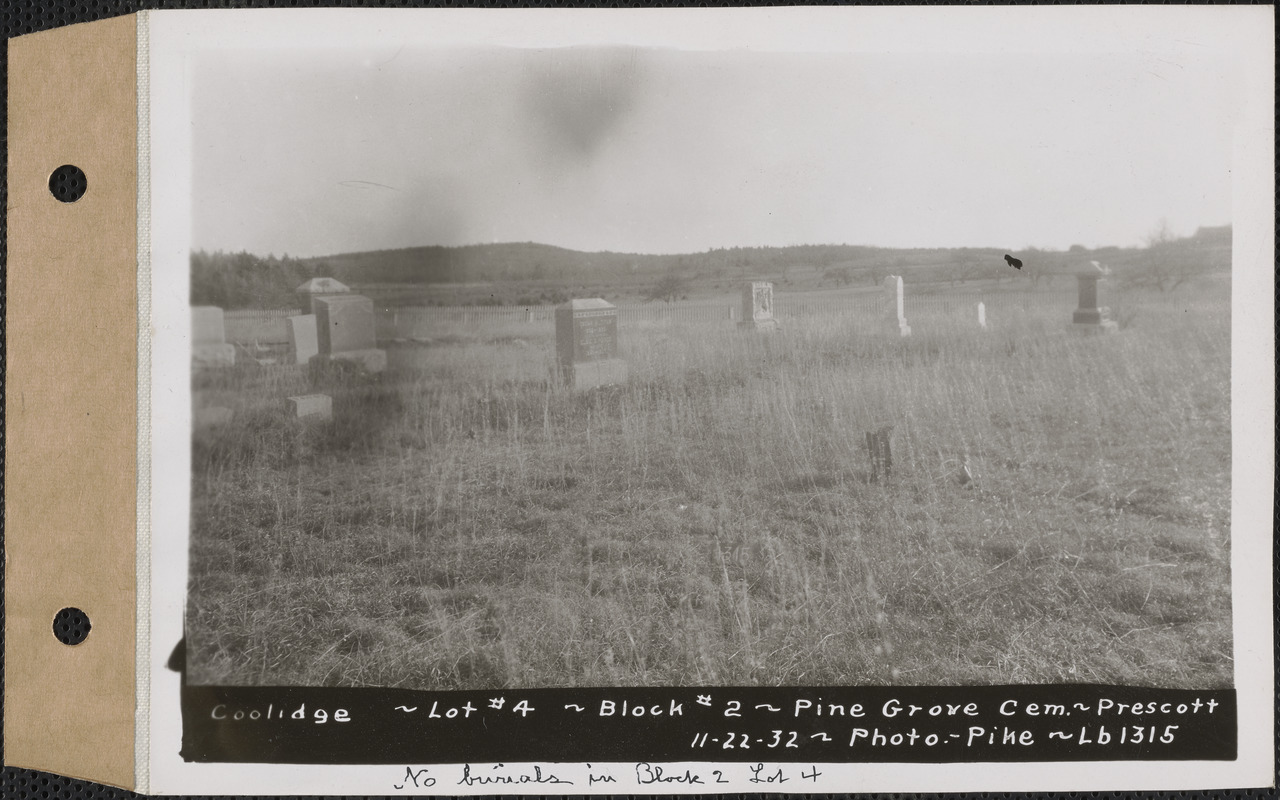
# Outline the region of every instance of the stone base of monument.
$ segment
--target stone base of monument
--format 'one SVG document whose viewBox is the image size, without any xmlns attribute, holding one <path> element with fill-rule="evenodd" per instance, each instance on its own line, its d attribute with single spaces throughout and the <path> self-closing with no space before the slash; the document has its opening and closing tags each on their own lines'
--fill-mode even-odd
<svg viewBox="0 0 1280 800">
<path fill-rule="evenodd" d="M 196 369 L 233 367 L 235 363 L 235 345 L 227 344 L 217 344 L 197 345 L 193 347 L 192 365 Z"/>
<path fill-rule="evenodd" d="M 740 330 L 748 330 L 760 332 L 778 332 L 781 328 L 780 323 L 775 319 L 762 319 L 760 320 L 744 320 L 739 322 L 738 326 Z"/>
<path fill-rule="evenodd" d="M 197 429 L 219 426 L 230 422 L 234 413 L 231 408 L 217 406 L 195 408 L 193 414 L 193 426 Z"/>
<path fill-rule="evenodd" d="M 598 387 L 625 383 L 628 375 L 627 364 L 621 359 L 605 359 L 597 361 L 575 363 L 564 371 L 564 378 L 567 386 L 576 391 Z"/>
<path fill-rule="evenodd" d="M 387 355 L 385 350 L 377 349 L 368 349 L 364 350 L 348 351 L 332 353 L 327 356 L 330 360 L 350 361 L 359 364 L 366 372 L 375 373 L 384 371 L 387 366 Z"/>
<path fill-rule="evenodd" d="M 321 394 L 309 394 L 311 395 L 293 396 L 286 398 L 291 402 L 295 416 L 299 419 L 318 421 L 327 421 L 332 419 L 332 399 L 329 395 Z"/>
<path fill-rule="evenodd" d="M 911 328 L 904 318 L 891 318 L 886 320 L 885 327 L 887 331 L 902 337 L 907 337 L 911 336 L 912 332 Z"/>
<path fill-rule="evenodd" d="M 1084 323 L 1073 323 L 1070 328 L 1074 331 L 1085 334 L 1113 334 L 1118 332 L 1119 328 L 1118 323 L 1112 320 L 1103 320 L 1097 323 L 1088 322 Z"/>
<path fill-rule="evenodd" d="M 1110 319 L 1109 309 L 1105 307 L 1090 309 L 1076 309 L 1073 313 L 1073 329 L 1088 332 L 1114 333 L 1118 331 L 1118 325 L 1115 321 Z"/>
</svg>

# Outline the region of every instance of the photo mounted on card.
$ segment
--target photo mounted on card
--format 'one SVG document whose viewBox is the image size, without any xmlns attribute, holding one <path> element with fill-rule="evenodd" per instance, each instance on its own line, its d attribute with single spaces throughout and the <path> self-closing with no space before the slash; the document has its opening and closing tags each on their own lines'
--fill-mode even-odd
<svg viewBox="0 0 1280 800">
<path fill-rule="evenodd" d="M 1271 780 L 1270 455 L 1270 375 L 1272 64 L 1267 8 L 1055 8 L 157 12 L 141 16 L 149 161 L 151 482 L 149 775 L 151 791 L 465 794 L 1170 789 L 1263 785 Z"/>
</svg>

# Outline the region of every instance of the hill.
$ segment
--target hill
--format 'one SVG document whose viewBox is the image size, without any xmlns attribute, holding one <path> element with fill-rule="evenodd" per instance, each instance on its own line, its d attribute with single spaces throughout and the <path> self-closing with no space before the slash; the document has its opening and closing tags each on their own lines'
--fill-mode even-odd
<svg viewBox="0 0 1280 800">
<path fill-rule="evenodd" d="M 1101 248 L 1092 250 L 1076 245 L 1066 251 L 1026 249 L 1017 253 L 1026 265 L 1015 273 L 1003 261 L 1004 250 L 996 248 L 942 248 L 898 249 L 852 245 L 818 245 L 714 249 L 698 253 L 661 255 L 577 251 L 532 242 L 473 245 L 455 247 L 433 246 L 340 254 L 308 259 L 197 251 L 192 254 L 192 302 L 229 308 L 287 308 L 296 306 L 295 288 L 312 277 L 332 277 L 376 297 L 384 305 L 524 305 L 561 302 L 571 296 L 604 296 L 626 300 L 670 300 L 721 293 L 746 279 L 772 280 L 784 291 L 808 291 L 879 283 L 888 274 L 900 274 L 907 283 L 952 286 L 971 281 L 1025 281 L 1035 285 L 1052 282 L 1100 260 L 1124 280 L 1169 290 L 1203 272 L 1230 270 L 1230 227 L 1203 228 L 1185 239 L 1162 237 L 1145 248 Z"/>
</svg>

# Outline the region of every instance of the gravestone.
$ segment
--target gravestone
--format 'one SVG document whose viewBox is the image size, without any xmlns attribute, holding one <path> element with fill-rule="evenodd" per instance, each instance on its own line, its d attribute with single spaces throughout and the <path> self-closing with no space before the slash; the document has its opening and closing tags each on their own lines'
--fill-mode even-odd
<svg viewBox="0 0 1280 800">
<path fill-rule="evenodd" d="M 776 331 L 780 325 L 774 316 L 773 284 L 769 282 L 755 281 L 749 283 L 743 288 L 742 303 L 742 318 L 739 324 L 740 328 L 769 332 Z"/>
<path fill-rule="evenodd" d="M 386 352 L 376 348 L 375 319 L 372 299 L 360 295 L 347 294 L 316 298 L 315 302 L 318 350 L 320 357 L 331 360 L 343 360 L 357 362 L 370 372 L 381 372 L 386 368 L 387 360 Z"/>
<path fill-rule="evenodd" d="M 1077 273 L 1078 289 L 1078 307 L 1073 314 L 1073 326 L 1080 330 L 1094 330 L 1107 333 L 1118 331 L 1118 324 L 1110 318 L 1110 309 L 1100 304 L 1100 285 L 1106 281 L 1102 272 L 1095 270 L 1089 270 Z"/>
<path fill-rule="evenodd" d="M 329 395 L 321 394 L 304 395 L 287 397 L 293 406 L 293 410 L 297 418 L 320 421 L 327 421 L 332 419 L 332 399 Z"/>
<path fill-rule="evenodd" d="M 293 364 L 305 365 L 315 356 L 319 354 L 318 343 L 317 318 L 314 314 L 306 314 L 287 318 L 288 339 Z"/>
<path fill-rule="evenodd" d="M 298 297 L 303 314 L 316 314 L 315 301 L 324 297 L 349 294 L 351 289 L 333 278 L 319 277 L 308 280 L 294 290 Z"/>
<path fill-rule="evenodd" d="M 223 310 L 216 306 L 191 307 L 193 369 L 234 366 L 235 361 L 235 346 L 226 342 Z"/>
<path fill-rule="evenodd" d="M 600 298 L 588 299 L 575 299 L 557 307 L 555 311 L 557 364 L 565 384 L 575 390 L 626 382 L 628 365 L 618 357 L 617 332 L 618 312 L 616 307 Z"/>
<path fill-rule="evenodd" d="M 887 305 L 886 327 L 903 337 L 911 335 L 911 329 L 905 318 L 903 284 L 901 276 L 890 275 L 885 278 L 883 283 Z"/>
<path fill-rule="evenodd" d="M 978 324 L 981 329 L 985 330 L 987 326 L 985 305 L 982 301 L 977 304 Z"/>
</svg>

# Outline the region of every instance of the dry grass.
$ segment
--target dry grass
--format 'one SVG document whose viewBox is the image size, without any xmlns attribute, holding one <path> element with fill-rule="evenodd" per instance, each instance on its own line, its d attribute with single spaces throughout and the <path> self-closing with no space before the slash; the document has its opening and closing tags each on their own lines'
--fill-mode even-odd
<svg viewBox="0 0 1280 800">
<path fill-rule="evenodd" d="M 1129 297 L 1127 328 L 1115 336 L 1083 336 L 1067 329 L 1070 309 L 993 321 L 985 334 L 955 319 L 911 319 L 915 335 L 903 341 L 842 316 L 792 320 L 779 336 L 743 334 L 731 325 L 624 327 L 620 346 L 632 372 L 628 385 L 570 396 L 549 383 L 554 336 L 549 324 L 442 330 L 430 346 L 391 348 L 392 371 L 378 378 L 284 367 L 246 367 L 196 377 L 198 402 L 236 407 L 233 425 L 195 434 L 189 635 L 192 681 L 238 684 L 372 685 L 443 689 L 513 686 L 1081 682 L 1207 687 L 1231 685 L 1229 550 L 1229 303 L 1223 286 L 1211 296 Z M 869 482 L 864 433 L 894 424 L 894 475 L 886 482 Z M 283 396 L 310 391 L 334 395 L 334 422 L 305 426 L 285 414 Z M 963 488 L 954 477 L 966 453 L 975 480 Z"/>
</svg>

